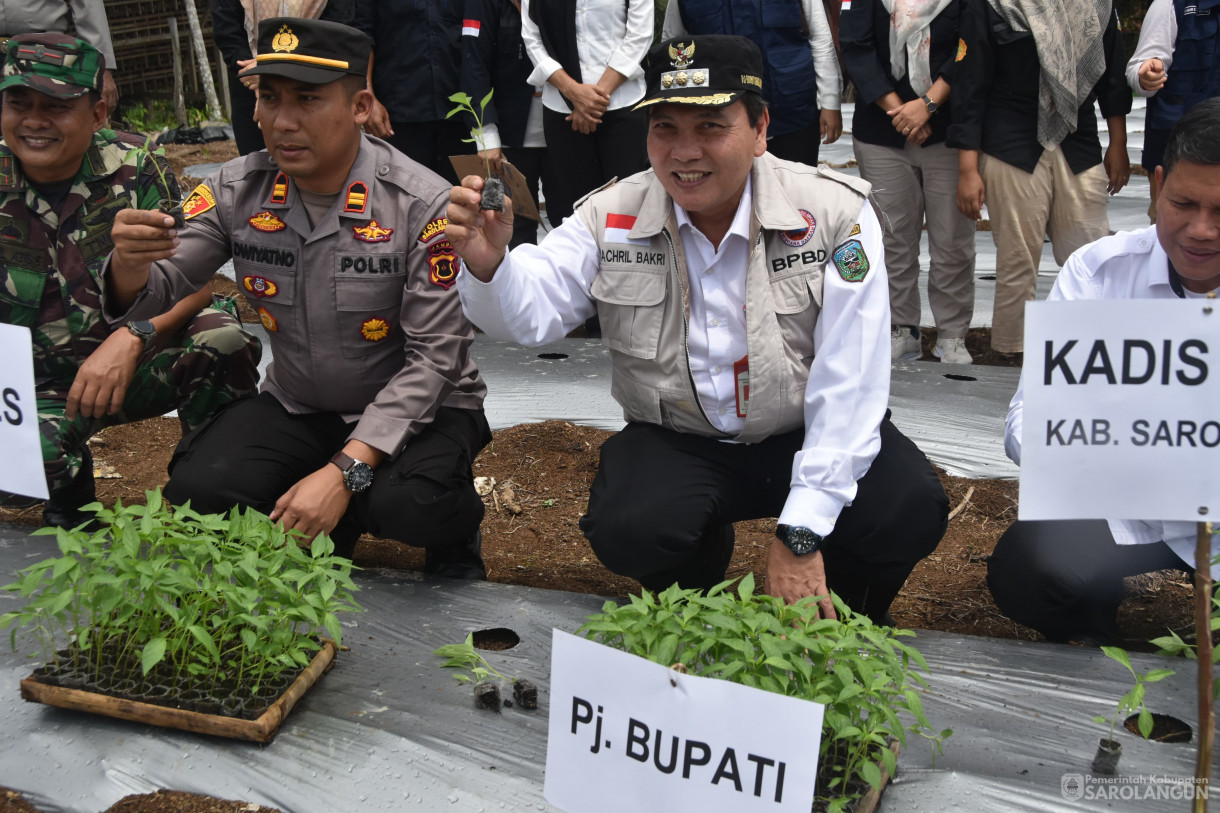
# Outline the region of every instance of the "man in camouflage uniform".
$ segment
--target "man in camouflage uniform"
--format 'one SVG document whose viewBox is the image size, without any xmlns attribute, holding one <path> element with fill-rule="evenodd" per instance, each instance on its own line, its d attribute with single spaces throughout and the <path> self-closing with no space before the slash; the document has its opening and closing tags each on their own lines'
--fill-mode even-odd
<svg viewBox="0 0 1220 813">
<path fill-rule="evenodd" d="M 127 207 L 151 208 L 165 197 L 177 197 L 177 183 L 162 159 L 152 160 L 138 139 L 101 129 L 108 110 L 99 97 L 105 61 L 94 47 L 63 34 L 32 34 L 12 38 L 5 48 L 0 151 L 0 321 L 32 329 L 38 416 L 49 496 L 43 518 L 52 525 L 74 525 L 86 519 L 78 509 L 94 499 L 93 469 L 86 441 L 99 428 L 178 410 L 184 429 L 191 429 L 231 401 L 256 392 L 261 346 L 227 310 L 210 307 L 211 293 L 205 289 L 149 320 L 111 328 L 103 318 L 102 268 L 113 245 L 110 234 L 116 212 Z M 17 502 L 16 498 L 0 493 L 0 501 Z"/>
</svg>

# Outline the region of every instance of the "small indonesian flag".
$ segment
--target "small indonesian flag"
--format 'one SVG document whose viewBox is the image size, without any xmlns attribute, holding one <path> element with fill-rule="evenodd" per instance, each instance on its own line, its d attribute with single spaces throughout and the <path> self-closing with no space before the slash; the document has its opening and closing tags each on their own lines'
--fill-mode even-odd
<svg viewBox="0 0 1220 813">
<path fill-rule="evenodd" d="M 636 216 L 623 214 L 608 213 L 606 217 L 606 224 L 603 236 L 603 243 L 621 243 L 644 246 L 649 245 L 649 240 L 645 238 L 629 238 L 628 234 L 636 222 Z"/>
<path fill-rule="evenodd" d="M 851 9 L 851 0 L 842 0 L 841 11 L 847 11 Z"/>
<path fill-rule="evenodd" d="M 471 19 L 465 19 L 463 22 L 462 35 L 469 36 L 478 37 L 480 32 L 481 25 L 480 21 Z"/>
</svg>

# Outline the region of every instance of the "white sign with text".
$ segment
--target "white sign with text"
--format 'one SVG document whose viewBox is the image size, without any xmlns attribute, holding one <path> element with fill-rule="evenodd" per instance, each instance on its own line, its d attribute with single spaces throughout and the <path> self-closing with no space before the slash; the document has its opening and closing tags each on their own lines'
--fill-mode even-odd
<svg viewBox="0 0 1220 813">
<path fill-rule="evenodd" d="M 0 448 L 3 452 L 0 467 L 0 491 L 43 499 L 48 496 L 40 442 L 33 370 L 32 340 L 29 328 L 0 323 Z"/>
<path fill-rule="evenodd" d="M 697 810 L 703 813 L 750 813 L 754 811 L 808 813 L 813 800 L 824 706 L 720 680 L 691 676 L 558 630 L 553 631 L 551 702 L 544 795 L 547 801 L 568 813 L 620 813 L 631 810 Z"/>
<path fill-rule="evenodd" d="M 1196 300 L 1114 300 L 1075 302 L 1030 302 L 1026 311 L 1023 424 L 1019 506 L 1020 519 L 1076 519 L 1093 518 L 1203 521 L 1220 516 L 1220 301 Z"/>
</svg>

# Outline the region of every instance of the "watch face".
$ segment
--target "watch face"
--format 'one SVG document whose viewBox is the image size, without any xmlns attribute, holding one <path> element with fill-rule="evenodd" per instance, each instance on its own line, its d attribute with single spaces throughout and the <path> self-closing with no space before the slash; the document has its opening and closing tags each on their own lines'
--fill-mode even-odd
<svg viewBox="0 0 1220 813">
<path fill-rule="evenodd" d="M 365 490 L 371 485 L 373 477 L 373 471 L 371 467 L 363 462 L 355 461 L 351 466 L 344 474 L 344 480 L 345 484 L 350 491 L 357 493 Z"/>
<path fill-rule="evenodd" d="M 782 541 L 795 555 L 802 556 L 816 551 L 823 537 L 807 528 L 801 527 L 787 527 Z"/>
</svg>

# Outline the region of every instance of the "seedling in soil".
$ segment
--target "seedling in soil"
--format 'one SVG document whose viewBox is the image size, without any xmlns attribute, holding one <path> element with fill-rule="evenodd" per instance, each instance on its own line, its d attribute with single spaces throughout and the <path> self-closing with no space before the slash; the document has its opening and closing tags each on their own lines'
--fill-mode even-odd
<svg viewBox="0 0 1220 813">
<path fill-rule="evenodd" d="M 1121 743 L 1114 739 L 1114 728 L 1119 718 L 1138 711 L 1137 727 L 1141 736 L 1146 739 L 1151 735 L 1154 723 L 1153 716 L 1145 704 L 1145 684 L 1159 681 L 1174 674 L 1172 670 L 1154 669 L 1144 674 L 1135 671 L 1125 650 L 1119 647 L 1103 646 L 1102 650 L 1105 655 L 1126 667 L 1135 679 L 1135 685 L 1118 702 L 1114 713 L 1109 719 L 1109 736 L 1100 740 L 1098 750 L 1093 763 L 1094 772 L 1111 776 L 1116 772 L 1121 753 Z M 1101 715 L 1093 717 L 1094 722 L 1107 723 L 1107 716 Z"/>
<path fill-rule="evenodd" d="M 507 701 L 502 701 L 499 686 L 495 679 L 510 683 L 510 679 L 492 667 L 475 647 L 473 641 L 473 633 L 470 633 L 462 644 L 445 645 L 435 650 L 434 654 L 447 659 L 441 667 L 459 670 L 454 676 L 460 683 L 474 683 L 474 692 L 477 707 L 497 711 L 503 706 L 512 705 Z M 532 682 L 522 679 L 512 679 L 513 697 L 520 707 L 527 710 L 537 710 L 537 688 Z"/>
<path fill-rule="evenodd" d="M 227 515 L 206 515 L 167 504 L 158 491 L 149 491 L 146 505 L 85 506 L 96 514 L 97 531 L 43 528 L 35 535 L 55 535 L 61 555 L 21 570 L 18 581 L 1 588 L 29 601 L 23 608 L 0 615 L 0 630 L 12 626 L 11 641 L 16 649 L 18 630 L 27 629 L 37 638 L 45 666 L 34 677 L 45 682 L 179 707 L 198 702 L 206 714 L 217 704 L 230 716 L 257 717 L 321 647 L 317 636 L 325 632 L 339 645 L 343 633 L 336 613 L 356 610 L 350 560 L 333 556 L 333 542 L 321 534 L 303 549 L 296 538 L 259 511 L 234 509 Z M 234 699 L 249 696 L 243 709 Z"/>
<path fill-rule="evenodd" d="M 449 100 L 457 105 L 446 115 L 447 119 L 462 112 L 467 112 L 472 116 L 475 122 L 471 138 L 463 139 L 463 143 L 474 143 L 477 149 L 482 149 L 484 142 L 484 125 L 482 116 L 494 93 L 494 88 L 480 101 L 479 110 L 475 110 L 472 97 L 465 93 L 460 92 L 450 96 Z M 502 180 L 492 174 L 490 160 L 484 156 L 485 174 L 480 209 L 485 210 L 504 211 L 505 206 L 504 185 Z"/>
<path fill-rule="evenodd" d="M 152 167 L 157 177 L 152 180 L 159 194 L 158 210 L 174 218 L 174 228 L 181 229 L 185 227 L 185 221 L 179 189 L 171 174 L 167 176 L 166 171 L 168 164 L 161 149 L 156 146 L 154 139 L 150 136 L 146 138 L 144 145 L 136 150 L 142 154 L 142 167 Z M 148 172 L 146 168 L 141 172 Z"/>
<path fill-rule="evenodd" d="M 778 598 L 755 594 L 753 574 L 748 574 L 731 590 L 732 582 L 723 582 L 707 592 L 681 589 L 675 585 L 656 595 L 646 591 L 621 607 L 608 601 L 600 614 L 592 615 L 579 631 L 588 638 L 684 672 L 716 678 L 825 704 L 825 728 L 821 744 L 815 810 L 844 811 L 869 788 L 881 788 L 883 767 L 893 776 L 897 759 L 888 746 L 892 737 L 905 746 L 908 732 L 930 739 L 939 754 L 942 740 L 953 734 L 949 728 L 934 734 L 923 710 L 919 689 L 927 683 L 914 667 L 927 671 L 926 659 L 914 648 L 897 639 L 915 635 L 909 631 L 877 626 L 833 597 L 839 620 L 819 619 L 816 600 L 809 597 L 791 605 Z"/>
</svg>

